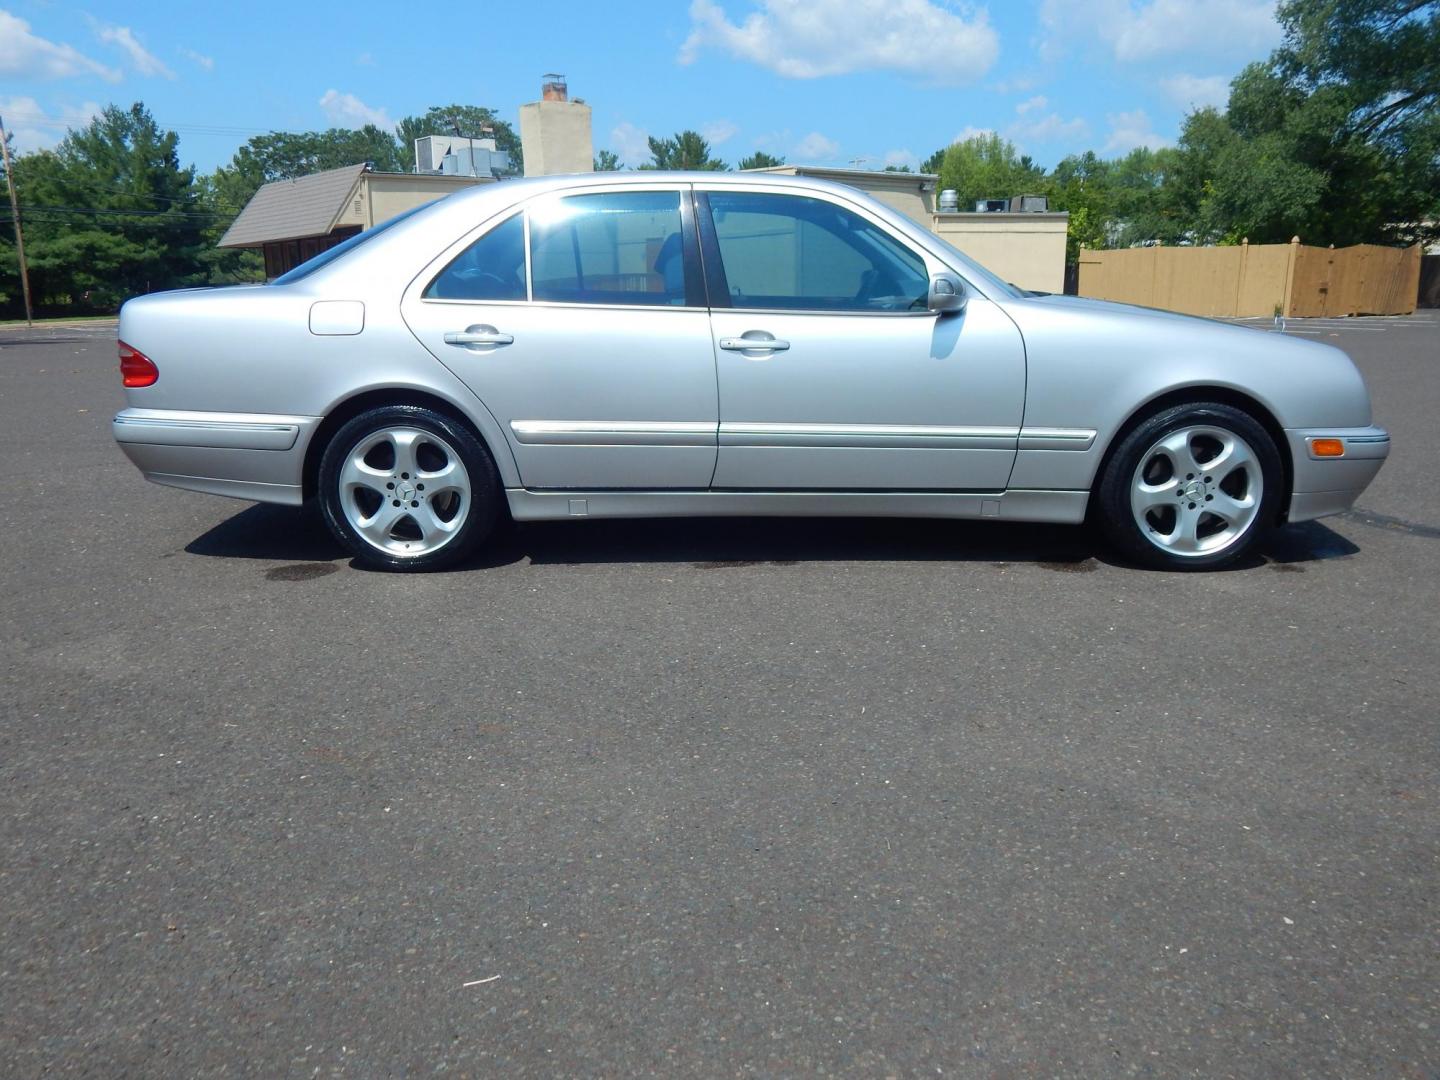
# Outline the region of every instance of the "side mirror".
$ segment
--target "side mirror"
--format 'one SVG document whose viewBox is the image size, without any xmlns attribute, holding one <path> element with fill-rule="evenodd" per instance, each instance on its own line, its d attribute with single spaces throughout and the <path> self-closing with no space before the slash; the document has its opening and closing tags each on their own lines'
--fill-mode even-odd
<svg viewBox="0 0 1440 1080">
<path fill-rule="evenodd" d="M 931 276 L 926 304 L 930 311 L 942 314 L 963 311 L 967 301 L 964 284 L 957 276 L 944 272 Z"/>
</svg>

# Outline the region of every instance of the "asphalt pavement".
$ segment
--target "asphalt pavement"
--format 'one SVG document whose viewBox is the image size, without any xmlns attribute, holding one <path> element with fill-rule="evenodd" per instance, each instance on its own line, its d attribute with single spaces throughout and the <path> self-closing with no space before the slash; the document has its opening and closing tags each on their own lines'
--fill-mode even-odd
<svg viewBox="0 0 1440 1080">
<path fill-rule="evenodd" d="M 0 329 L 0 445 L 4 445 L 0 781 L 0 1073 L 6 1076 L 991 1076 L 1440 1077 L 1440 487 L 1430 455 L 1440 409 L 1440 312 L 1290 325 L 1352 352 L 1395 439 L 1392 459 L 1354 513 L 1281 531 L 1259 559 L 1231 572 L 1180 576 L 1119 566 L 1083 529 L 950 522 L 766 520 L 556 523 L 511 528 L 481 561 L 449 574 L 394 577 L 353 568 L 312 515 L 148 486 L 110 441 L 109 418 L 121 404 L 112 327 Z"/>
</svg>

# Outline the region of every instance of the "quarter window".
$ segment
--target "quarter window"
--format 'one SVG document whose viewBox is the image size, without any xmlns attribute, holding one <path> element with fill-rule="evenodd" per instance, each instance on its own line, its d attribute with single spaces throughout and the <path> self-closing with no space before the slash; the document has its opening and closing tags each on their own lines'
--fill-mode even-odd
<svg viewBox="0 0 1440 1080">
<path fill-rule="evenodd" d="M 708 195 L 728 293 L 733 307 L 759 309 L 887 312 L 925 310 L 930 280 L 922 258 L 859 215 L 828 201 L 799 196 L 715 191 Z"/>
<path fill-rule="evenodd" d="M 526 300 L 524 229 L 522 215 L 516 214 L 484 234 L 460 254 L 430 283 L 423 296 L 428 299 L 449 299 L 475 301 Z"/>
<path fill-rule="evenodd" d="M 686 304 L 679 193 L 673 192 L 619 192 L 563 197 L 541 201 L 530 208 L 532 294 L 534 300 L 615 305 L 682 305 Z"/>
</svg>

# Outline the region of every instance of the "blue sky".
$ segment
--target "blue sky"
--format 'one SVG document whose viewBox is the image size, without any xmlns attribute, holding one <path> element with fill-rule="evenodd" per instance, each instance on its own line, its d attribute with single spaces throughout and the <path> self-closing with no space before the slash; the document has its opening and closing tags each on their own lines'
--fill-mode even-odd
<svg viewBox="0 0 1440 1080">
<path fill-rule="evenodd" d="M 695 127 L 731 164 L 756 148 L 808 164 L 912 165 L 955 139 L 981 130 L 996 130 L 1048 167 L 1068 153 L 1091 148 L 1108 155 L 1171 142 L 1190 107 L 1223 103 L 1229 78 L 1278 43 L 1273 0 L 1014 0 L 986 5 L 929 0 L 639 0 L 576 4 L 308 2 L 233 4 L 0 0 L 0 113 L 24 150 L 50 145 L 104 104 L 144 100 L 161 124 L 180 132 L 182 160 L 210 171 L 254 133 L 390 122 L 438 103 L 487 104 L 514 124 L 519 104 L 537 98 L 542 74 L 556 70 L 594 108 L 594 142 L 633 166 L 645 160 L 645 137 Z"/>
</svg>

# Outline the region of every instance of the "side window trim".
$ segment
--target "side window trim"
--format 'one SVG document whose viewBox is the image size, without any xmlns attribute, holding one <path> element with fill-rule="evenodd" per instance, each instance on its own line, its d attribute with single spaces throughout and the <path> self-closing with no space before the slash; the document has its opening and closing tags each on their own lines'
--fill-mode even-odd
<svg viewBox="0 0 1440 1080">
<path fill-rule="evenodd" d="M 709 307 L 713 309 L 728 309 L 733 306 L 719 248 L 718 239 L 710 205 L 708 192 L 697 189 L 694 193 L 697 210 L 697 220 Z"/>
<path fill-rule="evenodd" d="M 688 187 L 680 192 L 682 268 L 686 308 L 707 308 L 706 281 L 697 229 L 698 217 L 694 203 L 694 189 Z"/>
<path fill-rule="evenodd" d="M 528 204 L 520 210 L 523 223 L 524 262 L 525 268 L 525 300 L 527 304 L 534 302 L 531 245 L 531 234 L 530 213 Z"/>
</svg>

